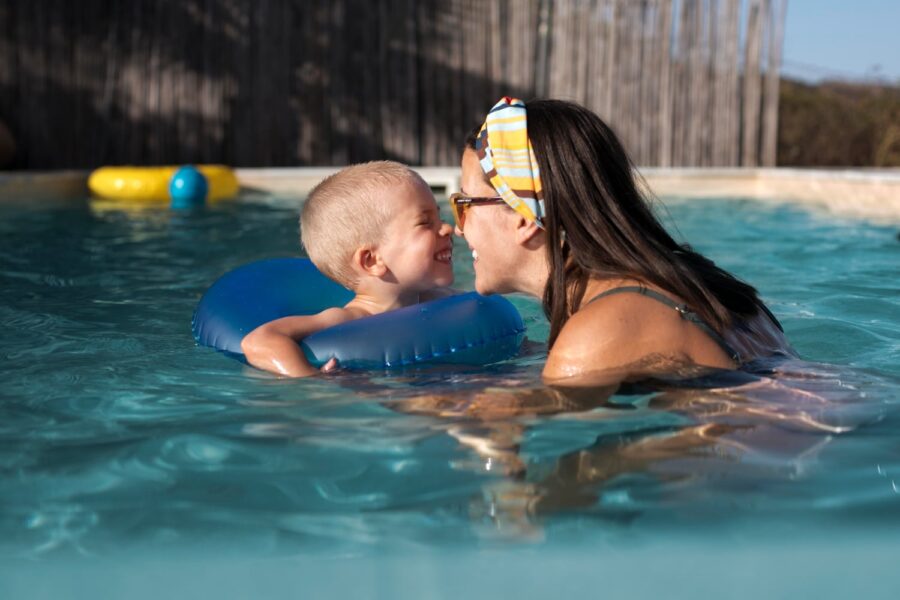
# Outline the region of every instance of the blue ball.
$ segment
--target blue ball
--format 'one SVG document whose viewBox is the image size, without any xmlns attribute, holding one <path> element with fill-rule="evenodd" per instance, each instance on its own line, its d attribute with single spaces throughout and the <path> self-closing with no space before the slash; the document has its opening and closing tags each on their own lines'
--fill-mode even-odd
<svg viewBox="0 0 900 600">
<path fill-rule="evenodd" d="M 207 198 L 209 187 L 206 177 L 198 170 L 191 166 L 183 166 L 176 171 L 169 182 L 169 192 L 171 200 L 171 207 L 177 209 L 191 208 L 203 206 Z"/>
</svg>

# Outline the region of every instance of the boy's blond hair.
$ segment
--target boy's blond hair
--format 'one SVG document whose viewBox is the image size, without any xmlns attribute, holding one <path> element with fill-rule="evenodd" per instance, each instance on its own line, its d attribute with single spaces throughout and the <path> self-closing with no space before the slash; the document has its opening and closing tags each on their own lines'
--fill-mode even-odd
<svg viewBox="0 0 900 600">
<path fill-rule="evenodd" d="M 378 245 L 393 214 L 393 207 L 390 198 L 393 189 L 406 185 L 427 185 L 417 173 L 406 166 L 394 161 L 373 161 L 347 167 L 321 181 L 310 193 L 301 212 L 301 242 L 311 260 L 322 273 L 353 291 L 359 282 L 351 266 L 351 260 L 355 251 L 361 247 Z"/>
</svg>

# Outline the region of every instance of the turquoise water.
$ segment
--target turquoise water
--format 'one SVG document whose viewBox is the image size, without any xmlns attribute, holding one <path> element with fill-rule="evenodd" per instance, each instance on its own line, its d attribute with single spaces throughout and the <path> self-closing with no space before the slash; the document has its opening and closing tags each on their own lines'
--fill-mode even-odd
<svg viewBox="0 0 900 600">
<path fill-rule="evenodd" d="M 153 209 L 127 212 L 85 202 L 0 204 L 0 597 L 158 597 L 162 591 L 221 597 L 330 595 L 386 598 L 513 594 L 524 598 L 602 590 L 614 595 L 665 595 L 676 589 L 728 597 L 860 594 L 895 598 L 900 586 L 895 566 L 900 530 L 900 248 L 896 227 L 846 221 L 786 204 L 733 200 L 670 201 L 664 217 L 687 241 L 758 287 L 805 361 L 760 366 L 758 376 L 631 390 L 592 410 L 480 422 L 407 413 L 423 394 L 462 396 L 511 388 L 538 388 L 541 353 L 478 372 L 438 370 L 296 381 L 275 379 L 193 343 L 190 316 L 202 291 L 223 272 L 255 259 L 297 254 L 296 206 L 287 201 L 225 204 L 191 215 Z M 547 339 L 547 327 L 535 300 L 515 297 L 533 340 Z M 468 252 L 457 244 L 457 287 L 472 288 Z"/>
</svg>

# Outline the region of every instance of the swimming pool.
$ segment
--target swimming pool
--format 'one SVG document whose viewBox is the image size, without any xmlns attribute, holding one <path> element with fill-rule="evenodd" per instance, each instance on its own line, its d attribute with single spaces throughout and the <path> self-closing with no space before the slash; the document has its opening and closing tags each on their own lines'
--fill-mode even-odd
<svg viewBox="0 0 900 600">
<path fill-rule="evenodd" d="M 289 200 L 223 204 L 195 214 L 152 209 L 129 212 L 87 202 L 0 203 L 0 343 L 3 353 L 0 411 L 0 597 L 159 597 L 163 590 L 222 597 L 321 595 L 397 598 L 559 594 L 670 595 L 674 590 L 730 597 L 791 594 L 895 596 L 900 584 L 895 566 L 900 528 L 900 245 L 895 227 L 832 218 L 788 204 L 731 199 L 669 200 L 667 221 L 700 250 L 759 288 L 806 362 L 781 365 L 777 378 L 745 383 L 739 390 L 721 390 L 716 381 L 699 381 L 691 388 L 635 391 L 594 410 L 481 423 L 402 412 L 404 404 L 423 394 L 539 385 L 540 354 L 478 372 L 435 370 L 399 375 L 295 381 L 274 379 L 193 343 L 190 316 L 201 293 L 221 273 L 252 260 L 297 254 L 297 206 Z M 546 339 L 547 329 L 536 301 L 516 297 L 532 339 Z M 472 288 L 469 253 L 458 242 L 455 267 L 458 287 Z"/>
</svg>

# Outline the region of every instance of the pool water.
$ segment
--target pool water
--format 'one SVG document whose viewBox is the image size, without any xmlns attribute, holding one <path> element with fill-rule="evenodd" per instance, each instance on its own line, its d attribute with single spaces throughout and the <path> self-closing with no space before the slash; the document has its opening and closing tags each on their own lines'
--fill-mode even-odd
<svg viewBox="0 0 900 600">
<path fill-rule="evenodd" d="M 469 396 L 519 388 L 540 389 L 541 352 L 486 369 L 429 369 L 391 374 L 351 374 L 303 380 L 277 379 L 194 343 L 189 330 L 192 311 L 206 287 L 227 270 L 260 258 L 298 255 L 296 202 L 273 199 L 221 204 L 193 214 L 160 209 L 128 210 L 91 202 L 3 203 L 0 211 L 0 597 L 158 597 L 162 590 L 223 597 L 329 595 L 388 598 L 457 597 L 463 594 L 535 597 L 603 590 L 616 595 L 668 595 L 674 589 L 736 597 L 801 594 L 897 597 L 900 581 L 895 565 L 900 535 L 900 248 L 896 227 L 844 220 L 783 203 L 736 200 L 668 200 L 661 216 L 685 240 L 759 289 L 804 360 L 758 365 L 756 377 L 697 380 L 628 391 L 590 410 L 527 415 L 484 422 L 411 411 L 422 395 Z M 546 340 L 548 329 L 536 300 L 513 296 L 534 341 Z M 457 288 L 472 289 L 469 252 L 456 243 Z"/>
</svg>

